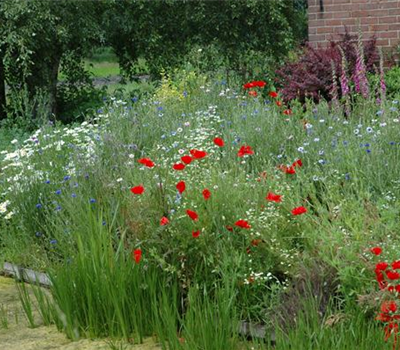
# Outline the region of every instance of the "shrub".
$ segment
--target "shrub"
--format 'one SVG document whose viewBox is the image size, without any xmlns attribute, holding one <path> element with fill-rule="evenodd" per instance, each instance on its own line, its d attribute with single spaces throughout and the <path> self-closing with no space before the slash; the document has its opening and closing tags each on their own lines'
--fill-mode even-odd
<svg viewBox="0 0 400 350">
<path fill-rule="evenodd" d="M 285 64 L 282 68 L 277 71 L 277 83 L 282 88 L 281 92 L 283 97 L 286 102 L 297 98 L 304 102 L 306 98 L 311 98 L 317 102 L 322 98 L 329 101 L 332 99 L 331 90 L 333 85 L 332 62 L 339 77 L 342 71 L 342 67 L 341 63 L 342 59 L 340 48 L 343 50 L 348 64 L 348 69 L 352 76 L 355 68 L 357 56 L 357 38 L 346 32 L 340 41 L 336 42 L 331 41 L 329 45 L 325 48 L 314 48 L 309 45 L 305 48 L 303 54 L 298 61 Z M 376 39 L 372 38 L 364 43 L 364 59 L 367 72 L 375 72 L 379 56 L 376 47 Z M 341 93 L 339 88 L 339 94 Z"/>
</svg>

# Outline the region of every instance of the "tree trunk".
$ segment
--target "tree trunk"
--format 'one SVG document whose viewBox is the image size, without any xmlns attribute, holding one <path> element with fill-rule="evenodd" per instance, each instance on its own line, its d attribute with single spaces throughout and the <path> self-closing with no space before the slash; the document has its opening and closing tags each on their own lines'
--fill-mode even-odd
<svg viewBox="0 0 400 350">
<path fill-rule="evenodd" d="M 0 121 L 5 119 L 7 118 L 6 107 L 6 103 L 5 84 L 5 73 L 4 66 L 3 57 L 0 56 Z"/>
<path fill-rule="evenodd" d="M 49 91 L 48 89 L 49 95 L 48 94 L 49 102 L 49 113 L 52 117 L 56 117 L 57 115 L 58 110 L 57 101 L 57 92 L 58 74 L 60 63 L 60 57 L 56 56 L 58 57 L 54 57 L 54 59 L 50 68 Z"/>
</svg>

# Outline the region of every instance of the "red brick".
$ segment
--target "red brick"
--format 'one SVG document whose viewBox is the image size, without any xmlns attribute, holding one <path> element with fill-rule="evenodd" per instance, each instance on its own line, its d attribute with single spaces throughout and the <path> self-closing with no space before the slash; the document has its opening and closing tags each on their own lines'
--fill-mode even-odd
<svg viewBox="0 0 400 350">
<path fill-rule="evenodd" d="M 346 27 L 352 34 L 357 34 L 360 27 L 365 40 L 375 34 L 376 36 L 378 45 L 385 47 L 392 46 L 397 46 L 400 42 L 400 0 L 324 0 L 324 12 L 321 12 L 319 0 L 309 0 L 309 24 L 310 43 L 314 42 L 316 46 L 324 45 L 330 38 L 338 39 L 340 33 L 343 33 Z"/>
<path fill-rule="evenodd" d="M 394 15 L 394 16 L 381 17 L 379 18 L 378 19 L 379 24 L 391 24 L 396 23 L 398 22 L 397 18 L 398 17 Z"/>
</svg>

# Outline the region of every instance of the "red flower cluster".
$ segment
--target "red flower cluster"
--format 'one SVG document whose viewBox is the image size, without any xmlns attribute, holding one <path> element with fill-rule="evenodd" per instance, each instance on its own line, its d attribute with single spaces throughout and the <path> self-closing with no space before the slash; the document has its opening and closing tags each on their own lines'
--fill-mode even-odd
<svg viewBox="0 0 400 350">
<path fill-rule="evenodd" d="M 257 87 L 262 88 L 266 86 L 266 82 L 262 81 L 252 81 L 254 82 L 250 82 L 243 85 L 244 90 L 245 89 L 249 89 Z"/>
<path fill-rule="evenodd" d="M 398 299 L 400 296 L 400 286 L 399 282 L 400 278 L 400 273 L 395 270 L 400 270 L 400 260 L 392 262 L 390 265 L 386 262 L 378 262 L 375 266 L 375 276 L 380 290 L 394 294 Z M 379 321 L 383 322 L 385 326 L 384 330 L 386 342 L 393 334 L 394 338 L 393 349 L 397 348 L 396 347 L 398 334 L 399 330 L 400 314 L 396 313 L 398 309 L 398 305 L 396 300 L 384 300 L 381 305 L 380 312 L 376 318 Z M 381 255 L 383 251 L 381 247 L 374 247 L 369 250 L 373 255 L 377 256 Z"/>
</svg>

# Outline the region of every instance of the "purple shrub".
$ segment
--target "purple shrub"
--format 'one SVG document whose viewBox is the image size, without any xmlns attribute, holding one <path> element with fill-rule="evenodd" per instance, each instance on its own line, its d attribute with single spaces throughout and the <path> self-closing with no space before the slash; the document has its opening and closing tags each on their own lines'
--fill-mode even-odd
<svg viewBox="0 0 400 350">
<path fill-rule="evenodd" d="M 336 75 L 342 77 L 338 96 L 342 96 L 344 86 L 349 86 L 349 83 L 343 85 L 342 58 L 341 50 L 343 51 L 347 64 L 348 72 L 354 72 L 357 64 L 357 56 L 359 56 L 359 68 L 365 72 L 374 72 L 374 67 L 378 61 L 379 57 L 376 46 L 376 39 L 373 38 L 363 43 L 363 54 L 357 55 L 357 37 L 346 32 L 340 41 L 336 42 L 331 41 L 327 47 L 323 48 L 314 48 L 308 45 L 304 50 L 302 55 L 297 62 L 286 64 L 276 72 L 277 76 L 276 80 L 277 84 L 281 89 L 281 93 L 285 102 L 289 101 L 296 98 L 303 102 L 307 98 L 311 98 L 317 102 L 322 98 L 330 101 L 332 98 L 333 81 L 332 66 L 334 64 Z M 364 79 L 361 75 L 360 90 L 363 88 L 364 93 L 367 93 L 367 85 L 361 85 L 365 83 Z M 353 73 L 349 79 L 354 79 Z M 347 88 L 344 93 L 348 93 Z"/>
</svg>

